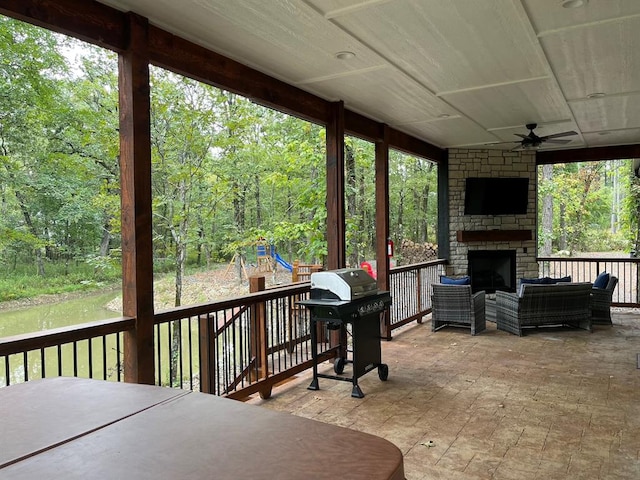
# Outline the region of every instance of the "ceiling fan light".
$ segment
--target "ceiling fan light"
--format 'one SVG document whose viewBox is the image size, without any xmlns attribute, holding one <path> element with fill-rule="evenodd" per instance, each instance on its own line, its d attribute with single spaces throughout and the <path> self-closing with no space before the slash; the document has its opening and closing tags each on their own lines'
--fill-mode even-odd
<svg viewBox="0 0 640 480">
<path fill-rule="evenodd" d="M 585 6 L 588 2 L 588 0 L 562 0 L 561 4 L 563 8 L 579 8 Z"/>
</svg>

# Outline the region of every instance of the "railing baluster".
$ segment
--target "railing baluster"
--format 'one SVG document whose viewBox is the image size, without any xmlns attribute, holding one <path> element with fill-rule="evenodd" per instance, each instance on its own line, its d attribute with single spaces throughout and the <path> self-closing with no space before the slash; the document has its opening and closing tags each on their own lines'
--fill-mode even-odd
<svg viewBox="0 0 640 480">
<path fill-rule="evenodd" d="M 44 348 L 40 348 L 40 352 L 41 372 L 41 378 L 46 378 L 46 363 L 45 358 L 46 360 L 45 354 L 45 350 Z"/>
<path fill-rule="evenodd" d="M 29 381 L 28 361 L 28 352 L 24 351 L 26 352 L 23 352 L 23 359 L 24 377 L 24 382 Z"/>
<path fill-rule="evenodd" d="M 78 360 L 77 347 L 77 343 L 75 340 L 72 344 L 73 364 L 73 371 L 74 375 L 72 376 L 77 377 L 78 375 Z"/>
<path fill-rule="evenodd" d="M 58 372 L 58 376 L 62 376 L 62 366 L 63 368 L 62 361 L 62 345 L 57 345 L 57 360 Z"/>
</svg>

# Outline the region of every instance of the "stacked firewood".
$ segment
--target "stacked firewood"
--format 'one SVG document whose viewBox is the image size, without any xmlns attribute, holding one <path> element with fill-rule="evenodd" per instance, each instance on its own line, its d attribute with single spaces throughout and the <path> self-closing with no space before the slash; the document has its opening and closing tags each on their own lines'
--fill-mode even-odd
<svg viewBox="0 0 640 480">
<path fill-rule="evenodd" d="M 437 244 L 429 243 L 417 243 L 407 239 L 401 241 L 399 256 L 403 265 L 418 263 L 438 259 L 438 249 Z"/>
</svg>

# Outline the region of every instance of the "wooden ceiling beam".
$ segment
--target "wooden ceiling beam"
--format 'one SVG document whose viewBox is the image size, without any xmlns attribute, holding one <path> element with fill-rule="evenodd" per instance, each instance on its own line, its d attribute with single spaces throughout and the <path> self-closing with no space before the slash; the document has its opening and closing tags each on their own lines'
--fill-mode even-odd
<svg viewBox="0 0 640 480">
<path fill-rule="evenodd" d="M 125 48 L 128 41 L 126 14 L 98 2 L 82 0 L 0 0 L 0 13 L 7 16 L 92 43 L 119 52 Z"/>
<path fill-rule="evenodd" d="M 260 72 L 205 48 L 155 27 L 151 27 L 149 34 L 149 51 L 151 62 L 156 65 L 180 74 L 244 96 L 257 103 L 307 120 L 326 125 L 330 119 L 330 104 L 323 99 Z"/>
<path fill-rule="evenodd" d="M 628 145 L 584 148 L 563 150 L 541 151 L 536 152 L 536 165 L 594 161 L 624 159 L 640 158 L 640 144 Z"/>
</svg>

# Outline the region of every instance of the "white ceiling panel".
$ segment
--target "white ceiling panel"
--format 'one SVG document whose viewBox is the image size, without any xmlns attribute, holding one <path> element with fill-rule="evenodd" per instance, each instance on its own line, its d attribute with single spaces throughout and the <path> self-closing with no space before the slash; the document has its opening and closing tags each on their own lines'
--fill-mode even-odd
<svg viewBox="0 0 640 480">
<path fill-rule="evenodd" d="M 392 126 L 412 122 L 434 119 L 443 114 L 453 116 L 459 114 L 455 110 L 438 98 L 430 94 L 412 80 L 393 69 L 389 68 L 353 76 L 314 82 L 310 87 L 324 96 L 335 96 L 334 100 L 345 99 L 345 107 L 361 113 L 366 112 L 371 116 Z"/>
<path fill-rule="evenodd" d="M 572 102 L 571 107 L 574 113 L 578 127 L 585 133 L 640 127 L 640 94 L 628 96 L 616 96 L 599 98 L 576 102 Z"/>
<path fill-rule="evenodd" d="M 574 28 L 578 25 L 587 25 L 609 21 L 613 19 L 631 16 L 640 14 L 640 2 L 636 0 L 593 0 L 583 8 L 559 8 L 560 0 L 523 0 L 526 10 L 537 33 L 545 34 L 559 29 Z"/>
<path fill-rule="evenodd" d="M 293 2 L 277 1 L 270 2 L 267 10 L 264 0 L 183 0 L 179 2 L 142 0 L 134 3 L 146 6 L 144 10 L 152 22 L 164 27 L 165 23 L 157 14 L 162 11 L 163 18 L 166 11 L 172 12 L 173 32 L 204 46 L 278 78 L 293 83 L 315 78 L 339 75 L 362 69 L 372 68 L 385 64 L 381 58 L 337 27 L 323 20 L 320 14 L 299 0 Z M 357 54 L 347 62 L 336 59 L 335 54 L 341 51 L 350 51 Z"/>
<path fill-rule="evenodd" d="M 524 123 L 539 122 L 538 135 L 574 130 L 580 134 L 573 138 L 570 147 L 589 146 L 640 143 L 640 0 L 588 0 L 583 8 L 564 9 L 559 0 L 103 0 L 121 10 L 136 12 L 164 29 L 326 99 L 343 101 L 348 108 L 441 147 L 472 146 L 513 138 L 513 133 L 527 133 Z M 334 55 L 341 50 L 353 52 L 355 57 L 340 61 Z M 584 101 L 586 95 L 601 92 L 608 95 L 602 99 Z M 451 115 L 447 120 L 437 118 L 444 113 Z M 591 133 L 609 132 L 595 136 Z"/>
<path fill-rule="evenodd" d="M 477 90 L 456 92 L 442 96 L 447 102 L 473 119 L 487 129 L 519 125 L 535 122 L 552 122 L 571 118 L 571 111 L 554 81 L 550 79 L 544 79 Z"/>
<path fill-rule="evenodd" d="M 419 137 L 427 136 L 435 139 L 434 143 L 440 146 L 463 146 L 471 145 L 476 146 L 485 144 L 496 140 L 494 136 L 481 127 L 464 117 L 453 117 L 455 118 L 440 119 L 433 121 L 419 122 L 403 125 L 400 129 L 406 132 Z"/>
<path fill-rule="evenodd" d="M 587 28 L 578 28 L 559 32 L 555 34 L 546 36 L 541 39 L 542 44 L 565 95 L 569 100 L 583 98 L 593 93 L 600 92 L 611 94 L 640 91 L 640 20 L 639 16 L 628 20 L 604 23 Z"/>
<path fill-rule="evenodd" d="M 413 0 L 395 0 L 395 1 L 372 3 L 367 9 L 348 10 L 342 15 L 335 17 L 331 20 L 384 57 L 390 62 L 417 79 L 437 93 L 542 76 L 548 73 L 545 63 L 531 27 L 524 16 L 523 10 L 512 0 L 471 1 Z M 320 9 L 325 2 L 318 0 L 309 0 Z"/>
<path fill-rule="evenodd" d="M 640 136 L 640 128 L 635 129 L 631 129 L 616 131 L 610 131 L 598 133 L 588 133 L 584 134 L 584 138 L 588 146 L 593 147 L 612 145 L 634 144 L 637 143 Z"/>
</svg>

